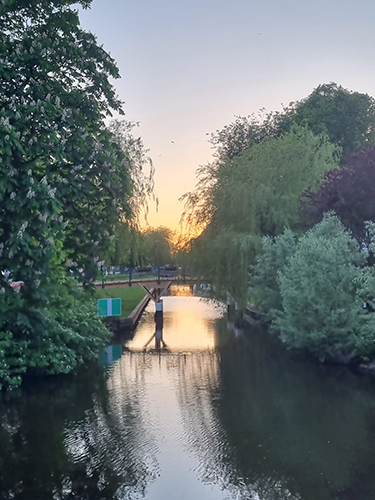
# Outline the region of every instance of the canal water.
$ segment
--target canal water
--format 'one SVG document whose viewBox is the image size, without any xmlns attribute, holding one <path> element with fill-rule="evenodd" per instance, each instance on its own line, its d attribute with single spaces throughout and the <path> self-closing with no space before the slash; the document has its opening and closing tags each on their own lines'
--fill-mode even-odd
<svg viewBox="0 0 375 500">
<path fill-rule="evenodd" d="M 99 500 L 126 499 L 171 500 L 285 500 L 369 500 L 375 498 L 375 381 L 371 378 L 357 375 L 345 368 L 317 365 L 288 352 L 268 333 L 258 328 L 247 326 L 243 331 L 228 323 L 222 308 L 207 300 L 192 296 L 190 287 L 176 287 L 163 299 L 164 315 L 162 343 L 155 340 L 154 305 L 149 305 L 132 341 L 111 345 L 101 359 L 101 364 L 74 377 L 58 378 L 28 385 L 19 390 L 0 396 L 0 498 L 32 500 L 71 499 Z"/>
</svg>

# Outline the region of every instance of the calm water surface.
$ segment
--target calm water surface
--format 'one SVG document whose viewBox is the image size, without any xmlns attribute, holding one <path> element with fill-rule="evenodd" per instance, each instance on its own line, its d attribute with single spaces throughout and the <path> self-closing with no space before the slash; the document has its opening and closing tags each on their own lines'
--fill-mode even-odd
<svg viewBox="0 0 375 500">
<path fill-rule="evenodd" d="M 210 302 L 191 296 L 188 286 L 172 289 L 172 296 L 164 298 L 164 321 L 162 350 L 155 349 L 154 305 L 150 304 L 132 341 L 111 346 L 101 362 L 108 367 L 95 367 L 75 377 L 52 379 L 0 396 L 0 499 L 85 499 L 214 500 L 231 499 L 278 500 L 369 500 L 375 498 L 375 379 L 355 375 L 345 368 L 319 366 L 292 356 L 263 330 L 247 327 L 243 332 L 228 324 L 221 309 Z"/>
</svg>

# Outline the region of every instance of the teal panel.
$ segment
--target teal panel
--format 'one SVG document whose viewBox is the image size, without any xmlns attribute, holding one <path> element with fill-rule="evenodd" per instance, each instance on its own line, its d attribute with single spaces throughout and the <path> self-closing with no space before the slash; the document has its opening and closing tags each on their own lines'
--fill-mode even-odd
<svg viewBox="0 0 375 500">
<path fill-rule="evenodd" d="M 116 298 L 112 299 L 112 315 L 115 316 L 121 316 L 121 298 Z"/>
<path fill-rule="evenodd" d="M 98 315 L 101 316 L 107 316 L 107 303 L 108 299 L 98 299 L 97 304 Z"/>
</svg>

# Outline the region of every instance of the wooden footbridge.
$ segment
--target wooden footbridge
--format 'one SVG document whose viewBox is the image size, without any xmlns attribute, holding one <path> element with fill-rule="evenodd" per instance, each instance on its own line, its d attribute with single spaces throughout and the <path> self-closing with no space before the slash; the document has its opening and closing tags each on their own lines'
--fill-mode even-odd
<svg viewBox="0 0 375 500">
<path fill-rule="evenodd" d="M 145 290 L 147 294 L 154 302 L 158 302 L 163 292 L 168 289 L 172 282 L 177 280 L 177 278 L 162 278 L 158 279 L 146 279 L 132 280 L 130 283 L 129 280 L 115 281 L 104 282 L 104 288 L 117 288 L 130 287 L 135 285 L 141 287 Z M 95 283 L 96 288 L 103 288 L 103 283 Z"/>
</svg>

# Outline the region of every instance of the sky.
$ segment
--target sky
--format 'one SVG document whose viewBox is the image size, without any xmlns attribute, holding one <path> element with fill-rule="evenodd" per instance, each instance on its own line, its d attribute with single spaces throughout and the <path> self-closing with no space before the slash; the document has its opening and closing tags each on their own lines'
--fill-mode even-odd
<svg viewBox="0 0 375 500">
<path fill-rule="evenodd" d="M 119 97 L 124 103 L 125 119 L 141 123 L 136 133 L 141 136 L 156 169 L 155 178 L 159 207 L 150 202 L 149 225 L 177 228 L 183 206 L 178 200 L 181 195 L 195 188 L 195 172 L 198 166 L 212 161 L 213 149 L 208 141 L 211 134 L 234 121 L 235 117 L 256 114 L 262 108 L 273 111 L 309 95 L 320 83 L 336 82 L 346 88 L 375 96 L 375 66 L 374 62 L 375 32 L 373 25 L 375 10 L 374 0 L 180 0 L 94 0 L 90 9 L 80 14 L 82 28 L 95 34 L 98 42 L 116 60 L 122 78 L 113 82 Z"/>
</svg>

